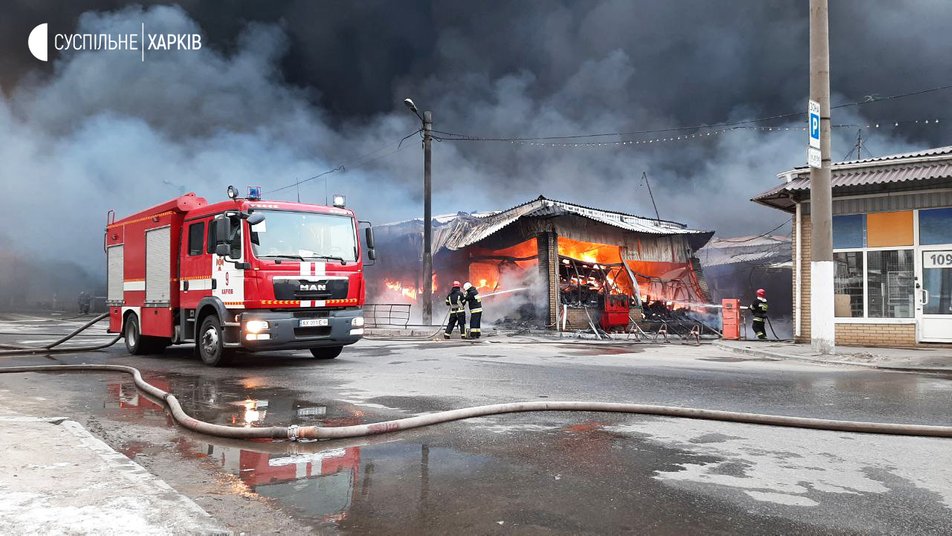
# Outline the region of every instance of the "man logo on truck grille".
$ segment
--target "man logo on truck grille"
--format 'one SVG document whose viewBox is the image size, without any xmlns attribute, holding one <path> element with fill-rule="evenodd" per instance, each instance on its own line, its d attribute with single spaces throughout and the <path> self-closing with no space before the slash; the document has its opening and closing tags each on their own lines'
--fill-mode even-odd
<svg viewBox="0 0 952 536">
<path fill-rule="evenodd" d="M 326 284 L 300 284 L 300 291 L 326 291 L 327 289 Z"/>
</svg>

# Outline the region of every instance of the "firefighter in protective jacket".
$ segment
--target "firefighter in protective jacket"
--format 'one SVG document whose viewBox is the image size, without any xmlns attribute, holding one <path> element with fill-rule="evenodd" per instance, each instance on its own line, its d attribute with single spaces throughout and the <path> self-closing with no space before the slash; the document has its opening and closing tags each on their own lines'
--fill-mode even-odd
<svg viewBox="0 0 952 536">
<path fill-rule="evenodd" d="M 444 339 L 450 339 L 454 329 L 458 324 L 462 338 L 466 336 L 465 296 L 461 290 L 459 281 L 454 281 L 452 291 L 446 296 L 445 304 L 450 307 L 449 318 L 444 334 Z"/>
<path fill-rule="evenodd" d="M 768 307 L 764 289 L 758 289 L 756 292 L 756 298 L 749 307 L 753 317 L 752 326 L 757 338 L 762 340 L 766 338 L 765 324 L 767 317 L 767 311 Z"/>
<path fill-rule="evenodd" d="M 481 303 L 481 299 L 478 294 L 478 290 L 470 282 L 466 282 L 463 288 L 465 292 L 465 303 L 469 306 L 470 316 L 469 337 L 473 339 L 479 338 L 481 334 L 480 324 L 482 311 Z"/>
</svg>

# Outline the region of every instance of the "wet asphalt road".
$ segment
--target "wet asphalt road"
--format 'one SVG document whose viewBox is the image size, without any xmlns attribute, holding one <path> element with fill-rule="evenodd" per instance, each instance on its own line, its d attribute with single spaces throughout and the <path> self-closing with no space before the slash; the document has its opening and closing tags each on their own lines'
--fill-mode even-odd
<svg viewBox="0 0 952 536">
<path fill-rule="evenodd" d="M 619 533 L 952 534 L 952 450 L 950 440 L 877 436 L 650 417 L 583 413 L 539 413 L 483 418 L 360 441 L 295 444 L 243 444 L 200 437 L 174 428 L 159 406 L 138 395 L 127 377 L 100 374 L 0 375 L 2 401 L 22 401 L 21 411 L 65 414 L 80 421 L 87 414 L 114 432 L 106 441 L 131 457 L 144 456 L 160 441 L 173 441 L 181 459 L 202 457 L 224 475 L 236 476 L 240 491 L 272 499 L 268 504 L 321 532 L 367 533 L 592 534 Z M 707 346 L 618 346 L 499 337 L 481 343 L 364 340 L 333 361 L 319 362 L 297 352 L 240 357 L 230 369 L 209 369 L 192 356 L 189 348 L 172 348 L 162 357 L 132 358 L 120 347 L 92 354 L 0 359 L 0 365 L 89 362 L 139 366 L 148 380 L 176 394 L 190 414 L 208 421 L 237 425 L 352 424 L 488 403 L 547 399 L 637 402 L 839 419 L 948 424 L 952 384 L 949 378 L 746 358 Z M 0 317 L 0 343 L 43 341 L 64 330 L 61 324 Z M 166 433 L 150 440 L 142 429 Z"/>
</svg>

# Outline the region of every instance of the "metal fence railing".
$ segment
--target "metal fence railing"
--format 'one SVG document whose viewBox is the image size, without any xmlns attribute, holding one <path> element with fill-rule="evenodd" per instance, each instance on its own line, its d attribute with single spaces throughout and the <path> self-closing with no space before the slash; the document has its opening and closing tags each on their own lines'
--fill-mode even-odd
<svg viewBox="0 0 952 536">
<path fill-rule="evenodd" d="M 365 325 L 369 327 L 394 326 L 400 326 L 405 328 L 409 325 L 411 304 L 365 304 L 363 309 L 365 321 Z"/>
</svg>

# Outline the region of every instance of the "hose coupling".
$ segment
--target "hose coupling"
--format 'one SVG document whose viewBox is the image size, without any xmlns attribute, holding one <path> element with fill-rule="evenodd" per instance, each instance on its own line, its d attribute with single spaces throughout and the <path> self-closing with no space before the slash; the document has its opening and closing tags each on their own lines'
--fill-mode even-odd
<svg viewBox="0 0 952 536">
<path fill-rule="evenodd" d="M 295 441 L 298 439 L 298 435 L 299 425 L 290 425 L 287 429 L 288 439 L 291 441 Z"/>
</svg>

